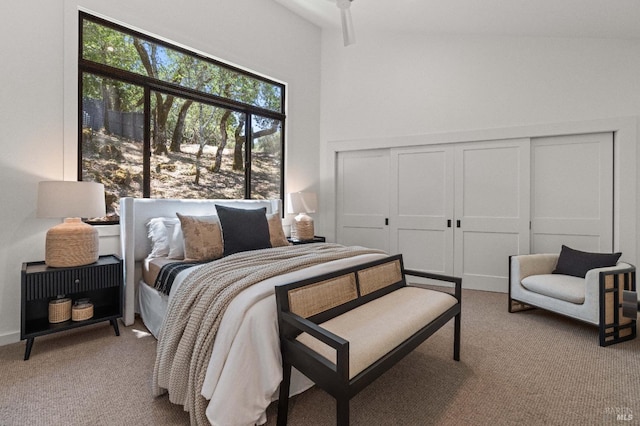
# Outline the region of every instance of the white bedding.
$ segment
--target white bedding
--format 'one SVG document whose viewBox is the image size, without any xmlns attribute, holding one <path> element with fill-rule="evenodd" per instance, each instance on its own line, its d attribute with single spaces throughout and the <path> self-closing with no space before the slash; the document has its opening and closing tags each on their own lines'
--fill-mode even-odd
<svg viewBox="0 0 640 426">
<path fill-rule="evenodd" d="M 210 401 L 205 412 L 212 425 L 245 425 L 264 424 L 266 420 L 266 407 L 277 398 L 277 390 L 282 377 L 282 371 L 274 290 L 275 285 L 295 281 L 362 263 L 386 256 L 382 254 L 367 254 L 325 263 L 275 277 L 261 282 L 243 291 L 231 302 L 222 319 L 208 366 L 201 395 Z M 146 327 L 156 328 L 160 310 L 166 312 L 168 298 L 160 295 L 148 286 L 141 285 L 141 308 Z M 310 387 L 311 382 L 295 370 L 292 376 L 291 395 L 299 393 Z M 184 271 L 175 278 L 169 298 L 174 294 L 188 272 Z M 155 306 L 142 308 L 144 295 L 151 300 L 155 300 Z"/>
<path fill-rule="evenodd" d="M 146 328 L 157 338 L 167 311 L 168 303 L 168 296 L 160 292 L 141 281 L 139 284 L 139 291 L 138 295 L 139 299 L 139 307 L 140 315 Z"/>
</svg>

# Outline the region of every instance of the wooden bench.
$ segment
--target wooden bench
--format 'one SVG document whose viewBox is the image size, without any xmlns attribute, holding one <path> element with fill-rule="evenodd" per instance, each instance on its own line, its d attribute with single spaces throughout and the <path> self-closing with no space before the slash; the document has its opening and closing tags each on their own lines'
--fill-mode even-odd
<svg viewBox="0 0 640 426">
<path fill-rule="evenodd" d="M 278 425 L 286 425 L 287 421 L 291 371 L 293 366 L 335 398 L 337 406 L 337 425 L 349 425 L 349 400 L 423 342 L 455 316 L 453 359 L 459 361 L 460 352 L 461 278 L 452 277 L 404 269 L 401 254 L 382 259 L 296 282 L 276 287 L 276 295 L 281 348 L 283 361 L 283 378 L 280 388 L 278 410 Z M 454 283 L 454 294 L 407 285 L 406 275 Z"/>
</svg>

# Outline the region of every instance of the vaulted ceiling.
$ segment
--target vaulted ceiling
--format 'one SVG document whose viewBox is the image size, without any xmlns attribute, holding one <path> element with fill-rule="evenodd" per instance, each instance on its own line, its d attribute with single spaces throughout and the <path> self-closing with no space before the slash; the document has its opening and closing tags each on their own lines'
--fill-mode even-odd
<svg viewBox="0 0 640 426">
<path fill-rule="evenodd" d="M 622 38 L 640 39 L 640 0 L 352 0 L 351 13 L 356 32 L 379 31 L 406 32 L 439 35 L 490 35 L 513 36 Z M 335 0 L 273 0 L 322 28 L 339 28 L 340 16 Z"/>
</svg>

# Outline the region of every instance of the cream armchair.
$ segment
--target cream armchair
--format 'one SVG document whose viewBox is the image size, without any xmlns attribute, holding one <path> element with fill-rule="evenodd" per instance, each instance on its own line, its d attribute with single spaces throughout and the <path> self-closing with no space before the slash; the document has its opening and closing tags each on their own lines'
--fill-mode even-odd
<svg viewBox="0 0 640 426">
<path fill-rule="evenodd" d="M 620 261 L 614 266 L 597 268 L 588 270 L 584 278 L 554 273 L 560 254 L 531 254 L 531 255 L 510 256 L 509 275 L 509 313 L 535 308 L 541 308 L 599 326 L 599 346 L 606 346 L 635 338 L 638 303 L 636 293 L 635 266 Z"/>
</svg>

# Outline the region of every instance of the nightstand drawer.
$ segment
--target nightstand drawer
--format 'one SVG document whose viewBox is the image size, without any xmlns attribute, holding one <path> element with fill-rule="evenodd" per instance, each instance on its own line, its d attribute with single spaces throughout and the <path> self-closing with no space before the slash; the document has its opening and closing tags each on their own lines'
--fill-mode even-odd
<svg viewBox="0 0 640 426">
<path fill-rule="evenodd" d="M 119 286 L 122 278 L 121 262 L 103 264 L 98 262 L 87 267 L 64 268 L 56 269 L 47 267 L 42 263 L 43 271 L 31 272 L 24 275 L 25 295 L 25 301 L 51 298 L 62 295 L 102 289 Z M 38 268 L 42 265 L 31 263 L 30 269 Z"/>
</svg>

